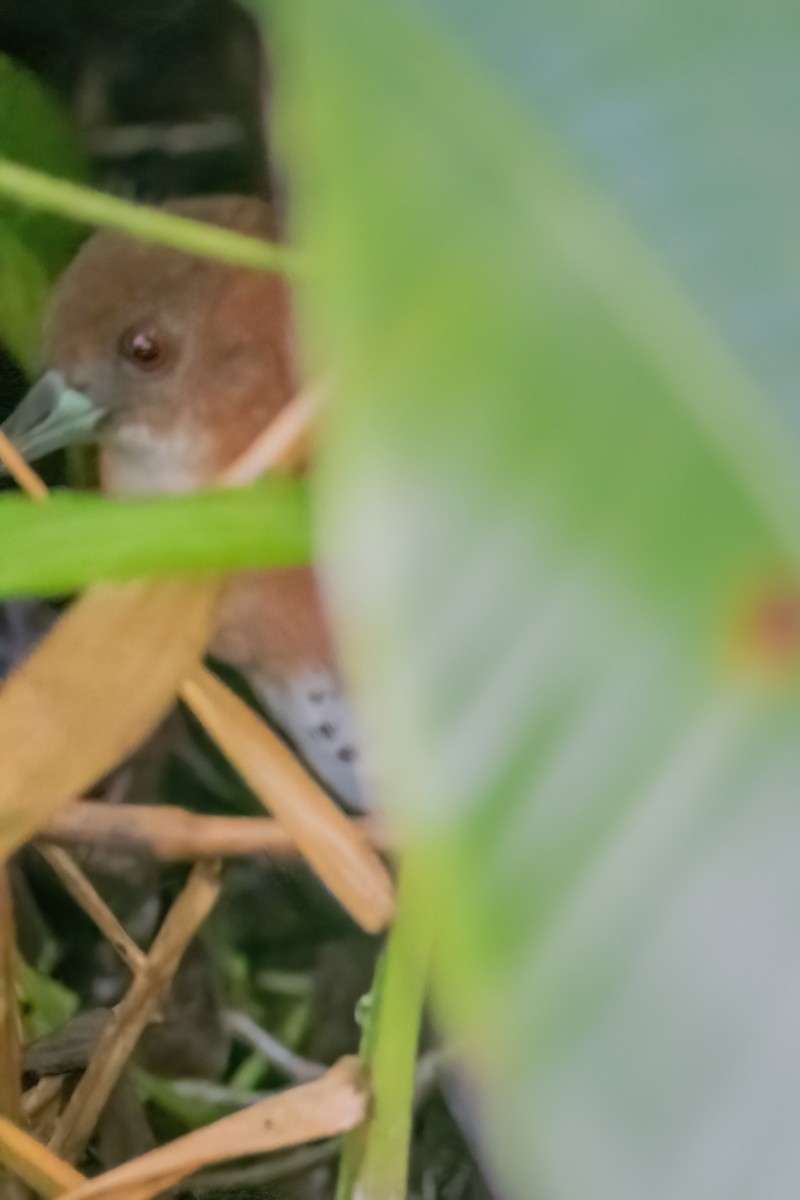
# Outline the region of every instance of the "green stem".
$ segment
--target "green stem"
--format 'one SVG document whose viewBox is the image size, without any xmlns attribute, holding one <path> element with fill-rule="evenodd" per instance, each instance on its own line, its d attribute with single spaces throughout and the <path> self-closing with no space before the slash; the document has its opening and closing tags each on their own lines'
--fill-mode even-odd
<svg viewBox="0 0 800 1200">
<path fill-rule="evenodd" d="M 423 921 L 417 901 L 418 889 L 414 865 L 407 859 L 401 872 L 397 913 L 385 950 L 377 969 L 364 1026 L 361 1054 L 371 1074 L 372 1110 L 369 1120 L 345 1139 L 335 1200 L 404 1200 L 406 1195 L 417 1049 L 434 927 L 429 913 Z"/>
<path fill-rule="evenodd" d="M 20 1082 L 21 1074 L 21 1057 L 20 1018 L 16 987 L 16 940 L 11 891 L 6 864 L 0 861 L 0 1115 L 20 1125 L 24 1123 Z"/>
<path fill-rule="evenodd" d="M 0 193 L 28 206 L 45 210 L 77 221 L 118 229 L 143 240 L 162 243 L 187 252 L 216 258 L 230 263 L 269 271 L 296 274 L 300 271 L 300 258 L 292 249 L 125 200 L 0 158 Z"/>
</svg>

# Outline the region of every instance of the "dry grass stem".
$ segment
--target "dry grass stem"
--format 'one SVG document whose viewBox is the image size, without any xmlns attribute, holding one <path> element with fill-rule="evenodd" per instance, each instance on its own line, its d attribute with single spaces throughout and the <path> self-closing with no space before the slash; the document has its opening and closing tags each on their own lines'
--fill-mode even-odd
<svg viewBox="0 0 800 1200">
<path fill-rule="evenodd" d="M 222 472 L 217 481 L 220 486 L 232 485 L 237 486 L 252 483 L 269 469 L 279 467 L 286 469 L 299 465 L 309 457 L 311 434 L 314 420 L 321 406 L 324 396 L 324 385 L 318 384 L 307 388 L 296 395 L 292 400 L 251 444 L 244 453 Z"/>
<path fill-rule="evenodd" d="M 47 1141 L 51 1135 L 60 1109 L 61 1094 L 63 1081 L 62 1077 L 47 1077 L 41 1079 L 23 1095 L 23 1109 L 27 1125 L 40 1141 Z"/>
<path fill-rule="evenodd" d="M 12 900 L 7 871 L 4 864 L 0 864 L 0 1114 L 18 1123 L 23 1124 L 23 1114 L 21 1084 L 21 1061 L 20 1018 L 16 990 L 16 942 Z"/>
<path fill-rule="evenodd" d="M 86 1069 L 54 1131 L 50 1147 L 69 1161 L 75 1159 L 84 1147 L 145 1026 L 157 1017 L 172 978 L 192 938 L 213 906 L 219 890 L 219 871 L 215 865 L 203 863 L 195 866 L 184 889 L 170 910 L 147 956 L 144 967 L 134 978 L 126 994 L 115 1010 L 113 1019 L 99 1037 Z"/>
<path fill-rule="evenodd" d="M 367 931 L 376 932 L 385 927 L 393 914 L 394 896 L 393 884 L 382 861 L 361 830 L 351 822 L 266 724 L 237 696 L 205 668 L 199 665 L 181 687 L 181 696 L 266 807 L 284 825 L 309 863 L 341 904 Z"/>
<path fill-rule="evenodd" d="M 211 1125 L 193 1132 L 79 1186 L 67 1193 L 65 1200 L 149 1200 L 204 1167 L 229 1159 L 270 1152 L 336 1135 L 354 1127 L 364 1119 L 368 1102 L 363 1081 L 363 1070 L 357 1059 L 342 1059 L 318 1080 L 289 1089 Z"/>
<path fill-rule="evenodd" d="M 144 967 L 146 960 L 145 954 L 135 943 L 89 880 L 69 855 L 58 846 L 41 846 L 38 851 L 48 863 L 71 896 L 96 925 L 134 974 Z"/>
<path fill-rule="evenodd" d="M 91 802 L 74 802 L 54 815 L 38 835 L 38 840 L 63 846 L 104 845 L 114 848 L 127 846 L 147 849 L 154 857 L 167 861 L 193 861 L 205 858 L 264 855 L 275 858 L 294 857 L 299 853 L 295 840 L 282 824 L 268 817 L 232 817 L 198 814 L 179 807 L 125 804 L 120 806 Z M 377 819 L 354 819 L 353 824 L 380 851 L 389 849 L 388 840 Z"/>
<path fill-rule="evenodd" d="M 48 495 L 47 487 L 35 470 L 28 464 L 8 438 L 6 434 L 0 431 L 0 461 L 22 489 L 33 499 L 40 500 L 46 499 Z"/>
<path fill-rule="evenodd" d="M 64 1076 L 85 1070 L 93 1050 L 106 1026 L 113 1020 L 113 1009 L 96 1007 L 84 1009 L 26 1047 L 23 1056 L 23 1074 L 25 1079 L 35 1079 Z"/>
<path fill-rule="evenodd" d="M 33 834 L 70 797 L 82 792 L 136 747 L 169 708 L 180 681 L 201 657 L 213 618 L 218 583 L 212 580 L 168 581 L 94 587 L 77 601 L 0 690 L 0 852 L 4 857 Z"/>
<path fill-rule="evenodd" d="M 11 1170 L 42 1196 L 49 1198 L 57 1197 L 75 1190 L 85 1182 L 84 1176 L 10 1121 L 0 1116 L 0 1160 Z"/>
</svg>

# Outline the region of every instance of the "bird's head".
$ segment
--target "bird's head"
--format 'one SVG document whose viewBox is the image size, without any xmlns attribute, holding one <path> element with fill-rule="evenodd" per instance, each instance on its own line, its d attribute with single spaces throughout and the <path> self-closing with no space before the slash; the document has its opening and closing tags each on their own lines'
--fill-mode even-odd
<svg viewBox="0 0 800 1200">
<path fill-rule="evenodd" d="M 3 428 L 29 462 L 75 441 L 98 441 L 102 483 L 109 492 L 157 492 L 192 490 L 207 483 L 240 454 L 291 397 L 294 385 L 288 291 L 281 277 L 214 261 L 104 230 L 88 239 L 55 288 L 46 318 L 43 341 L 43 375 Z M 170 211 L 255 236 L 275 236 L 270 207 L 254 198 L 211 197 L 170 204 Z"/>
</svg>

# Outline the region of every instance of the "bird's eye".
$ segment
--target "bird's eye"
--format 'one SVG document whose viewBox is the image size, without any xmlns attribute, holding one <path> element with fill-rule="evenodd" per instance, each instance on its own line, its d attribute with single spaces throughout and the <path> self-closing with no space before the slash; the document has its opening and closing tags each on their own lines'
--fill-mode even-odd
<svg viewBox="0 0 800 1200">
<path fill-rule="evenodd" d="M 133 328 L 126 331 L 122 336 L 119 343 L 119 349 L 122 356 L 128 361 L 140 369 L 145 370 L 152 370 L 162 365 L 166 356 L 166 348 L 162 339 L 153 331 L 140 328 Z"/>
</svg>

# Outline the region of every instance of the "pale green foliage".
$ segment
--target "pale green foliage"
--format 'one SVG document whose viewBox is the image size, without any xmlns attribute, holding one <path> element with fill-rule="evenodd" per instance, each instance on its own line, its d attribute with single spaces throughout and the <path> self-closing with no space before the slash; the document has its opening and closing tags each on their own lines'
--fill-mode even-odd
<svg viewBox="0 0 800 1200">
<path fill-rule="evenodd" d="M 320 507 L 348 658 L 379 791 L 419 864 L 428 894 L 421 920 L 438 922 L 435 966 L 441 1015 L 471 1046 L 497 1169 L 519 1200 L 650 1200 L 780 1198 L 796 1188 L 800 1154 L 791 1116 L 800 1100 L 795 943 L 800 918 L 797 647 L 790 636 L 772 660 L 768 614 L 784 604 L 797 566 L 800 463 L 795 442 L 798 302 L 797 15 L 788 5 L 749 3 L 732 13 L 706 1 L 646 9 L 632 1 L 482 4 L 304 0 L 275 8 L 283 34 L 283 139 L 293 171 L 298 233 L 318 275 L 303 293 L 307 352 L 340 380 Z"/>
<path fill-rule="evenodd" d="M 43 309 L 52 279 L 64 267 L 79 243 L 83 231 L 71 222 L 53 218 L 0 197 L 0 337 L 24 368 L 34 370 Z M 0 157 L 70 179 L 82 179 L 86 173 L 86 161 L 76 133 L 56 101 L 29 72 L 5 56 L 0 55 Z"/>
</svg>

